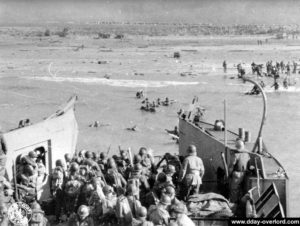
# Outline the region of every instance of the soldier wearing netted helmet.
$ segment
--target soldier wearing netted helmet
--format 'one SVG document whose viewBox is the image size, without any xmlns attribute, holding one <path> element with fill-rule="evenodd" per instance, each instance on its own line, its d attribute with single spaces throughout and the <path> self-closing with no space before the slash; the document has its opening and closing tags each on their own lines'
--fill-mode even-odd
<svg viewBox="0 0 300 226">
<path fill-rule="evenodd" d="M 160 202 L 155 206 L 150 206 L 148 215 L 148 219 L 154 223 L 156 225 L 167 225 L 169 221 L 170 217 L 170 216 L 167 210 L 168 206 L 171 205 L 171 199 L 170 197 L 166 195 L 162 195 L 161 199 L 160 197 Z"/>
<path fill-rule="evenodd" d="M 94 222 L 92 218 L 90 216 L 90 211 L 89 207 L 85 205 L 81 205 L 78 209 L 77 214 L 73 214 L 70 218 L 68 224 L 68 226 L 94 226 Z"/>
<path fill-rule="evenodd" d="M 197 149 L 195 145 L 190 145 L 187 150 L 188 155 L 184 160 L 181 172 L 179 177 L 179 181 L 181 181 L 182 188 L 181 195 L 182 198 L 185 199 L 190 195 L 199 193 L 200 186 L 202 183 L 202 178 L 204 174 L 204 166 L 201 158 L 197 156 Z"/>
</svg>

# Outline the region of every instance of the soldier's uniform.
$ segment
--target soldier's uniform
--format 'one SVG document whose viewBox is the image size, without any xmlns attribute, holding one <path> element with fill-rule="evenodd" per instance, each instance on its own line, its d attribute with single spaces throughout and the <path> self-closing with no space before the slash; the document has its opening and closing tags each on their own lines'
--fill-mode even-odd
<svg viewBox="0 0 300 226">
<path fill-rule="evenodd" d="M 29 223 L 29 226 L 48 226 L 49 224 L 47 218 L 46 219 L 45 214 L 42 210 L 40 206 L 37 202 L 33 202 L 35 203 L 31 204 L 32 213 L 32 217 Z"/>
<path fill-rule="evenodd" d="M 236 152 L 232 158 L 229 166 L 229 170 L 230 182 L 229 181 L 230 191 L 229 198 L 231 202 L 237 202 L 242 196 L 242 187 L 245 175 L 248 168 L 248 163 L 250 159 L 250 157 L 248 153 L 242 151 L 246 151 L 248 150 L 244 149 L 244 145 L 243 141 L 239 140 L 238 140 L 236 144 L 236 147 L 239 152 Z"/>
<path fill-rule="evenodd" d="M 202 178 L 204 174 L 204 166 L 202 161 L 201 158 L 200 158 L 196 156 L 197 152 L 196 148 L 193 144 L 188 147 L 188 155 L 185 159 L 183 163 L 181 174 L 179 180 L 182 181 L 182 192 L 181 190 L 182 195 L 181 196 L 186 198 L 190 195 L 194 194 L 198 194 L 200 187 L 202 183 Z"/>
<path fill-rule="evenodd" d="M 153 222 L 154 225 L 168 225 L 169 220 L 170 216 L 167 210 L 168 205 L 172 204 L 171 203 L 170 197 L 166 196 L 162 196 L 162 197 L 159 204 L 156 206 L 150 206 L 148 214 L 148 219 Z"/>
<path fill-rule="evenodd" d="M 69 226 L 94 226 L 94 222 L 92 218 L 89 215 L 89 208 L 86 206 L 83 205 L 78 208 L 77 214 L 72 214 L 69 220 L 68 225 Z"/>
</svg>

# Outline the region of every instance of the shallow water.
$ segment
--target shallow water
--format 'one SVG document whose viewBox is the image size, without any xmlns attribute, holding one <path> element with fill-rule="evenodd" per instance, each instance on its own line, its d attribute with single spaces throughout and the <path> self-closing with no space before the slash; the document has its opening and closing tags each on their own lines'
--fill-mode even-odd
<svg viewBox="0 0 300 226">
<path fill-rule="evenodd" d="M 40 40 L 30 37 L 26 39 L 15 37 L 1 39 L 2 52 L 0 78 L 0 124 L 4 130 L 15 128 L 19 120 L 28 118 L 35 122 L 51 114 L 72 95 L 76 94 L 80 97 L 75 111 L 80 130 L 78 144 L 78 149 L 88 149 L 94 151 L 106 151 L 111 144 L 111 154 L 118 153 L 118 146 L 131 147 L 134 153 L 142 146 L 153 148 L 155 155 L 178 151 L 178 147 L 164 129 L 172 129 L 178 122 L 176 113 L 180 108 L 187 109 L 194 96 L 198 96 L 200 104 L 206 108 L 205 118 L 211 122 L 223 118 L 223 102 L 225 98 L 228 106 L 227 127 L 235 131 L 240 127 L 250 130 L 254 139 L 260 124 L 262 108 L 262 97 L 244 95 L 252 86 L 230 78 L 236 75 L 235 65 L 241 61 L 249 65 L 253 59 L 263 63 L 270 59 L 287 61 L 298 60 L 299 51 L 285 51 L 286 43 L 274 43 L 258 48 L 255 44 L 214 46 L 210 38 L 211 46 L 190 46 L 182 39 L 180 45 L 171 46 L 157 45 L 151 41 L 153 46 L 143 49 L 136 48 L 134 39 L 122 41 L 110 40 L 95 40 L 91 37 L 59 39 L 62 43 L 52 45 L 48 39 Z M 268 112 L 267 121 L 263 131 L 263 137 L 268 149 L 284 166 L 290 178 L 290 204 L 291 216 L 299 216 L 300 184 L 300 143 L 298 138 L 300 133 L 300 97 L 298 92 L 269 92 L 267 96 L 268 100 Z M 161 106 L 155 114 L 141 111 L 141 101 L 135 98 L 136 91 L 143 87 L 147 97 L 151 100 L 168 97 L 177 101 L 171 107 Z M 196 49 L 196 52 L 183 52 L 181 60 L 176 60 L 171 57 L 173 52 L 181 49 Z M 92 128 L 88 126 L 96 120 L 109 125 L 98 128 Z M 227 74 L 223 73 L 221 67 L 224 58 L 228 61 L 229 69 Z M 83 50 L 75 52 L 71 46 L 84 43 L 87 47 Z M 112 47 L 113 52 L 98 52 L 98 46 Z M 48 73 L 49 65 L 53 62 L 51 71 L 57 71 L 55 78 Z M 101 65 L 94 63 L 98 60 L 108 60 L 109 64 Z M 130 132 L 125 129 L 136 125 L 138 132 Z M 111 80 L 103 79 L 105 74 L 111 74 Z M 273 81 L 265 78 L 265 82 L 269 87 Z M 91 77 L 100 82 L 85 82 Z M 181 76 L 181 72 L 192 72 L 191 75 Z M 240 51 L 232 52 L 232 50 L 245 50 L 250 48 L 250 52 Z M 143 73 L 143 76 L 135 75 L 136 72 Z M 300 85 L 296 84 L 295 91 L 299 89 Z M 292 78 L 300 79 L 298 74 Z M 57 47 L 55 51 L 51 50 L 53 46 Z M 110 85 L 112 81 L 116 86 Z M 129 42 L 134 45 L 129 47 Z M 35 45 L 41 42 L 40 46 Z"/>
</svg>

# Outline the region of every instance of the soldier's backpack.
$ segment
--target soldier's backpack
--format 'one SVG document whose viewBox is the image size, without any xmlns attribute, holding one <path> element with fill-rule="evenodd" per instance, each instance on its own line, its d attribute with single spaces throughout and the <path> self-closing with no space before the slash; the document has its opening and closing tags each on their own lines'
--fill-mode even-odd
<svg viewBox="0 0 300 226">
<path fill-rule="evenodd" d="M 132 222 L 132 218 L 133 218 L 131 210 L 127 197 L 126 197 L 122 195 L 118 197 L 116 207 L 116 211 L 115 211 L 117 218 L 121 221 L 119 222 L 126 223 L 123 225 L 126 225 Z"/>
</svg>

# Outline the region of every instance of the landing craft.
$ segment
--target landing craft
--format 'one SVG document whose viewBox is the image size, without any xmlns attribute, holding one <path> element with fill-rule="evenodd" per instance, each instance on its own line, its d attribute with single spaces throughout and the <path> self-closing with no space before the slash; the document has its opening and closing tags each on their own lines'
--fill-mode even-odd
<svg viewBox="0 0 300 226">
<path fill-rule="evenodd" d="M 3 134 L 6 145 L 7 153 L 2 158 L 6 159 L 5 167 L 7 172 L 8 179 L 13 182 L 14 176 L 14 168 L 17 164 L 17 159 L 19 159 L 30 151 L 36 151 L 41 158 L 46 168 L 46 173 L 50 175 L 55 166 L 55 161 L 58 159 L 64 159 L 64 155 L 67 153 L 74 154 L 77 142 L 78 127 L 74 112 L 74 107 L 77 97 L 73 96 L 65 106 L 57 111 L 52 115 L 40 122 L 20 128 L 15 129 Z"/>
<path fill-rule="evenodd" d="M 266 97 L 262 88 L 257 83 L 245 78 L 245 80 L 258 86 L 263 95 L 264 104 L 264 108 L 262 120 L 258 136 L 253 142 L 249 139 L 249 132 L 247 132 L 248 137 L 244 139 L 244 131 L 241 127 L 238 134 L 226 128 L 226 116 L 224 122 L 225 128 L 220 128 L 213 124 L 202 121 L 193 122 L 192 117 L 192 112 L 179 116 L 179 155 L 186 155 L 186 150 L 191 143 L 197 146 L 197 155 L 202 158 L 205 168 L 205 172 L 203 180 L 203 192 L 213 192 L 226 195 L 223 189 L 226 185 L 221 175 L 228 175 L 228 166 L 236 149 L 235 144 L 236 139 L 240 138 L 245 140 L 245 148 L 249 150 L 250 160 L 250 166 L 252 166 L 253 172 L 248 174 L 245 179 L 243 190 L 243 194 L 248 193 L 253 202 L 248 200 L 246 206 L 252 206 L 258 218 L 264 218 L 285 217 L 289 216 L 289 208 L 288 189 L 289 179 L 284 169 L 280 163 L 268 150 L 262 139 L 262 133 L 263 125 L 266 119 Z M 201 217 L 197 221 L 203 221 L 208 223 L 209 219 Z M 245 216 L 251 215 L 247 209 L 246 210 Z M 226 109 L 223 114 L 226 115 Z"/>
</svg>

